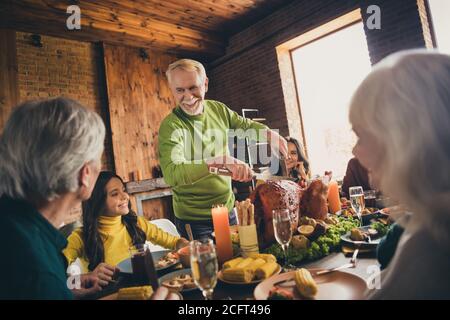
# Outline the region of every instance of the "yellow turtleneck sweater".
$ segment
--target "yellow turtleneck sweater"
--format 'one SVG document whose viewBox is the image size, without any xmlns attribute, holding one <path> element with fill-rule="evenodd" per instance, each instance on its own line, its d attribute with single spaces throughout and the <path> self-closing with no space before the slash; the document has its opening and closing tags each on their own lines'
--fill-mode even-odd
<svg viewBox="0 0 450 320">
<path fill-rule="evenodd" d="M 130 257 L 129 249 L 132 245 L 132 240 L 125 226 L 121 220 L 121 216 L 113 217 L 99 216 L 99 232 L 103 241 L 105 257 L 105 263 L 113 266 Z M 138 226 L 144 231 L 147 236 L 147 240 L 157 245 L 170 249 L 175 249 L 177 241 L 181 238 L 169 234 L 148 221 L 143 217 L 138 217 Z M 63 251 L 69 265 L 79 258 L 82 264 L 83 272 L 88 272 L 88 261 L 85 254 L 82 233 L 82 228 L 74 231 L 68 238 L 68 245 Z"/>
</svg>

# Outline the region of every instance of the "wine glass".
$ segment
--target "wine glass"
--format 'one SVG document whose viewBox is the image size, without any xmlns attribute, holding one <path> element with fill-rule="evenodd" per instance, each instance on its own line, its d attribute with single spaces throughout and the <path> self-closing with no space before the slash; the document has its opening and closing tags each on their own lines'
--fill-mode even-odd
<svg viewBox="0 0 450 320">
<path fill-rule="evenodd" d="M 273 220 L 274 234 L 277 241 L 281 246 L 285 256 L 285 261 L 284 266 L 285 272 L 296 267 L 291 265 L 288 262 L 288 249 L 290 241 L 291 241 L 293 232 L 291 226 L 291 217 L 290 213 L 288 209 L 274 209 L 273 212 Z"/>
<path fill-rule="evenodd" d="M 216 286 L 217 282 L 218 264 L 216 252 L 212 239 L 193 240 L 190 244 L 191 259 L 190 257 L 193 280 L 199 289 L 200 288 L 206 300 L 211 300 L 215 286 Z"/>
<path fill-rule="evenodd" d="M 349 193 L 350 197 L 351 205 L 353 209 L 356 213 L 359 220 L 359 225 L 362 226 L 362 211 L 364 210 L 365 206 L 365 202 L 363 188 L 360 186 L 349 187 Z"/>
<path fill-rule="evenodd" d="M 372 207 L 372 208 L 376 206 L 376 199 L 377 197 L 376 190 L 365 190 L 364 192 L 365 206 L 368 207 Z"/>
</svg>

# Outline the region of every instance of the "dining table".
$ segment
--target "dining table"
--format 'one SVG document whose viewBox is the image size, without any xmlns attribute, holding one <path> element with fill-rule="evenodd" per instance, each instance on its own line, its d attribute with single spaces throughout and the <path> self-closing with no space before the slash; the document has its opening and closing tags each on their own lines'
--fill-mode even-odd
<svg viewBox="0 0 450 320">
<path fill-rule="evenodd" d="M 225 283 L 218 279 L 213 295 L 213 300 L 254 300 L 254 293 L 255 287 L 259 284 L 233 284 Z M 351 253 L 344 254 L 343 252 L 334 252 L 320 259 L 299 264 L 298 268 L 317 269 L 326 269 L 338 267 L 349 263 L 351 258 Z M 346 272 L 357 276 L 366 281 L 370 276 L 374 266 L 378 267 L 379 265 L 374 252 L 363 252 L 358 255 L 357 263 L 355 267 L 341 270 L 335 272 Z M 129 287 L 139 285 L 134 278 L 132 274 L 128 274 L 120 273 L 117 277 L 115 281 L 111 283 L 100 292 L 89 298 L 92 299 L 111 300 L 116 298 L 115 293 L 121 288 Z M 184 300 L 203 300 L 204 298 L 200 290 L 196 289 L 188 292 L 182 292 L 182 296 Z M 166 274 L 183 269 L 180 263 L 173 267 L 165 270 L 158 271 L 158 276 L 161 277 Z"/>
</svg>

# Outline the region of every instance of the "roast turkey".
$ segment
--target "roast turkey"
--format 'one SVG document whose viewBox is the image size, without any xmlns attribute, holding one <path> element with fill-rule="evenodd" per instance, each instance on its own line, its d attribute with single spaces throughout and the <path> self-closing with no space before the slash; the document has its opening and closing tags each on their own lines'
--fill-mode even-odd
<svg viewBox="0 0 450 320">
<path fill-rule="evenodd" d="M 273 210 L 281 208 L 289 210 L 291 215 L 291 225 L 294 232 L 298 226 L 299 216 L 307 216 L 312 218 L 324 220 L 327 216 L 328 210 L 327 198 L 328 186 L 320 180 L 314 180 L 306 189 L 302 189 L 297 183 L 287 180 L 280 180 L 276 181 L 268 181 L 257 186 L 250 196 L 250 200 L 255 206 L 255 222 L 257 230 L 259 244 L 262 249 L 274 243 L 275 239 L 273 225 Z"/>
<path fill-rule="evenodd" d="M 277 181 L 268 181 L 265 183 L 257 186 L 250 196 L 250 200 L 255 206 L 255 222 L 257 229 L 259 245 L 263 248 L 275 242 L 272 211 L 275 209 L 288 209 L 291 215 L 291 219 L 293 230 L 297 227 L 299 215 L 299 205 L 301 194 L 301 188 L 297 183 L 287 180 L 279 180 Z"/>
<path fill-rule="evenodd" d="M 300 215 L 305 216 L 316 219 L 323 220 L 327 219 L 328 209 L 327 197 L 328 195 L 328 185 L 324 183 L 320 180 L 313 180 L 306 190 L 303 191 L 300 203 Z"/>
</svg>

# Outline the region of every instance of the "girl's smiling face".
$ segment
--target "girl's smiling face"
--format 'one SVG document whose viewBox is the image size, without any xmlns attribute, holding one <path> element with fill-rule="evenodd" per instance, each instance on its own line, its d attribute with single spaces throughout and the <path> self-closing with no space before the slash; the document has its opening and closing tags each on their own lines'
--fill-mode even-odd
<svg viewBox="0 0 450 320">
<path fill-rule="evenodd" d="M 112 178 L 106 185 L 105 189 L 106 193 L 105 211 L 102 215 L 109 216 L 120 216 L 125 215 L 129 213 L 129 196 L 126 190 L 124 185 L 119 178 Z"/>
<path fill-rule="evenodd" d="M 288 142 L 288 151 L 289 157 L 286 161 L 287 168 L 290 170 L 291 169 L 296 166 L 298 161 L 299 161 L 299 156 L 295 144 L 291 142 Z"/>
</svg>

